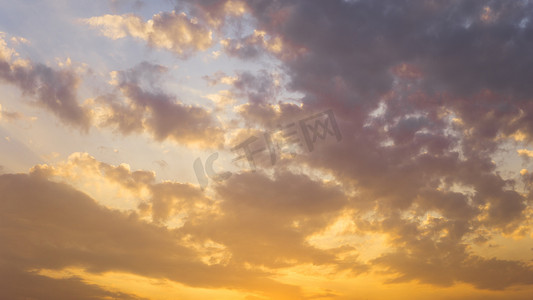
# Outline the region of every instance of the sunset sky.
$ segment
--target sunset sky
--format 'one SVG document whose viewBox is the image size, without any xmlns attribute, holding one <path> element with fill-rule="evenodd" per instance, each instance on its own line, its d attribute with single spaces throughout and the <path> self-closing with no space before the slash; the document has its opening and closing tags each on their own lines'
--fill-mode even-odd
<svg viewBox="0 0 533 300">
<path fill-rule="evenodd" d="M 533 5 L 529 0 L 176 0 L 0 1 L 0 299 L 82 299 L 240 299 L 244 300 L 289 299 L 379 300 L 384 299 L 482 299 L 531 300 L 533 293 Z"/>
</svg>

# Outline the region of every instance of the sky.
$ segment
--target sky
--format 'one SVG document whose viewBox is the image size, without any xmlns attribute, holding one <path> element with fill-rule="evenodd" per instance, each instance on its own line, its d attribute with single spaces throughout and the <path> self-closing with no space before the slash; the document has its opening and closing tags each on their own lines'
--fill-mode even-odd
<svg viewBox="0 0 533 300">
<path fill-rule="evenodd" d="M 0 299 L 277 299 L 530 299 L 533 292 L 533 86 L 533 3 L 527 0 L 249 0 L 180 0 L 0 1 L 0 246 Z"/>
</svg>

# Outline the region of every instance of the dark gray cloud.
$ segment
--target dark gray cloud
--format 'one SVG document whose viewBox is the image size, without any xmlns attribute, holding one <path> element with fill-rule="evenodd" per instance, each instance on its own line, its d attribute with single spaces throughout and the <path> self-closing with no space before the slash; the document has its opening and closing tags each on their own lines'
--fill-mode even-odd
<svg viewBox="0 0 533 300">
<path fill-rule="evenodd" d="M 329 143 L 293 160 L 293 165 L 302 164 L 331 174 L 347 188 L 357 193 L 356 200 L 349 204 L 362 231 L 377 229 L 368 225 L 368 213 L 374 214 L 376 219 L 397 225 L 379 229 L 391 237 L 390 245 L 398 250 L 375 260 L 376 264 L 383 265 L 400 274 L 397 280 L 415 280 L 440 285 L 466 282 L 483 289 L 501 289 L 520 284 L 531 284 L 531 268 L 522 262 L 480 258 L 464 248 L 484 230 L 494 233 L 516 233 L 530 219 L 527 198 L 515 189 L 515 181 L 502 177 L 494 160 L 502 144 L 519 131 L 530 141 L 533 134 L 531 100 L 532 89 L 528 81 L 533 72 L 532 49 L 533 26 L 529 21 L 533 16 L 533 5 L 528 1 L 371 1 L 257 1 L 246 2 L 253 28 L 281 41 L 282 52 L 269 51 L 268 46 L 247 35 L 226 44 L 227 54 L 246 59 L 257 58 L 259 53 L 268 53 L 279 60 L 289 82 L 284 88 L 303 94 L 301 112 L 333 108 L 344 137 L 342 143 Z M 250 121 L 266 126 L 261 116 L 274 117 L 284 113 L 284 107 L 275 113 L 269 105 L 254 100 L 254 93 L 246 93 L 250 101 L 244 107 L 243 116 Z M 277 88 L 269 84 L 270 79 L 258 75 L 243 76 L 242 90 L 264 87 L 263 95 L 275 92 Z M 190 1 L 190 6 L 211 18 L 218 16 L 208 1 Z M 405 214 L 421 218 L 433 213 L 440 216 L 433 224 L 409 221 Z M 503 271 L 493 273 L 492 267 Z"/>
</svg>

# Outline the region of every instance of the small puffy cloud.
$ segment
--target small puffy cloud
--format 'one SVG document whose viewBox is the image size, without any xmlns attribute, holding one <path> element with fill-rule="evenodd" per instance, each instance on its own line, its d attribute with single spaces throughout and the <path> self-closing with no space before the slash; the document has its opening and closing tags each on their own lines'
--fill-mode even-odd
<svg viewBox="0 0 533 300">
<path fill-rule="evenodd" d="M 517 151 L 517 152 L 520 156 L 525 158 L 529 158 L 533 157 L 533 151 L 526 149 L 520 149 L 518 150 Z"/>
<path fill-rule="evenodd" d="M 253 59 L 257 59 L 262 54 L 269 53 L 280 56 L 289 55 L 289 53 L 283 53 L 283 43 L 280 37 L 273 37 L 267 36 L 266 32 L 262 31 L 254 30 L 255 31 L 251 34 L 242 38 L 234 39 L 225 39 L 220 42 L 226 54 L 246 60 Z"/>
<path fill-rule="evenodd" d="M 0 106 L 0 120 L 5 119 L 3 120 L 11 121 L 15 121 L 20 119 L 23 117 L 21 113 L 17 112 L 8 111 L 3 109 L 1 103 Z"/>
<path fill-rule="evenodd" d="M 154 15 L 152 19 L 145 22 L 138 16 L 134 15 L 107 15 L 85 19 L 83 21 L 92 27 L 98 28 L 102 34 L 112 39 L 119 39 L 128 36 L 144 40 L 153 47 L 166 49 L 171 51 L 180 57 L 185 58 L 198 51 L 203 51 L 209 48 L 212 44 L 212 32 L 207 28 L 198 23 L 195 19 L 189 17 L 184 13 L 173 12 L 164 12 Z"/>
<path fill-rule="evenodd" d="M 180 143 L 202 147 L 220 147 L 224 142 L 223 132 L 218 125 L 211 112 L 200 106 L 185 104 L 181 102 L 174 96 L 161 91 L 157 86 L 160 76 L 165 73 L 166 69 L 158 65 L 143 62 L 131 69 L 115 73 L 115 82 L 121 95 L 104 95 L 96 101 L 105 108 L 100 114 L 101 126 L 113 127 L 119 132 L 125 135 L 147 131 L 158 141 L 170 139 Z"/>
<path fill-rule="evenodd" d="M 232 77 L 221 71 L 216 71 L 212 76 L 206 75 L 202 77 L 207 82 L 209 86 L 213 86 L 219 84 L 223 84 L 230 85 L 234 83 L 237 79 L 237 77 Z"/>
<path fill-rule="evenodd" d="M 15 85 L 21 90 L 23 94 L 31 95 L 36 101 L 37 105 L 42 107 L 55 115 L 64 123 L 79 129 L 85 133 L 89 130 L 91 123 L 91 116 L 89 110 L 79 104 L 77 97 L 77 89 L 81 79 L 73 69 L 54 69 L 46 65 L 16 58 L 20 55 L 13 49 L 9 48 L 4 40 L 0 36 L 0 80 Z"/>
</svg>

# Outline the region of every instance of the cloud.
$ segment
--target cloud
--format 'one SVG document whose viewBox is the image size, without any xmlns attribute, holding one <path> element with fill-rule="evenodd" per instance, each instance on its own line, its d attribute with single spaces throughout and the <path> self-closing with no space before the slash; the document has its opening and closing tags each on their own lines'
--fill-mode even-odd
<svg viewBox="0 0 533 300">
<path fill-rule="evenodd" d="M 8 228 L 0 233 L 7 246 L 0 254 L 13 260 L 19 273 L 30 277 L 29 269 L 82 267 L 89 272 L 120 271 L 153 278 L 165 278 L 193 286 L 240 289 L 272 297 L 301 298 L 301 288 L 273 280 L 306 265 L 332 270 L 340 277 L 368 272 L 388 283 L 416 282 L 445 287 L 460 283 L 479 289 L 511 291 L 519 286 L 533 286 L 532 265 L 510 250 L 507 257 L 493 257 L 475 248 L 501 236 L 530 239 L 532 175 L 525 169 L 516 177 L 500 163 L 508 144 L 519 145 L 518 154 L 526 159 L 532 155 L 527 148 L 533 137 L 531 93 L 533 27 L 529 21 L 533 4 L 527 1 L 406 1 L 402 0 L 252 1 L 180 1 L 173 12 L 161 12 L 146 22 L 136 15 L 106 15 L 83 20 L 111 39 L 132 37 L 185 58 L 212 47 L 218 38 L 226 55 L 254 64 L 262 58 L 277 65 L 280 75 L 262 70 L 236 72 L 232 77 L 222 73 L 205 77 L 211 86 L 222 83 L 231 86 L 222 95 L 241 101 L 233 107 L 238 119 L 232 121 L 235 137 L 275 126 L 287 120 L 298 121 L 319 111 L 332 109 L 343 137 L 342 141 L 330 139 L 306 152 L 303 146 L 297 155 L 259 172 L 240 172 L 217 184 L 208 196 L 196 187 L 182 182 L 157 182 L 155 173 L 102 163 L 86 154 L 76 154 L 62 167 L 37 166 L 30 175 L 5 175 L 0 178 L 4 207 L 0 220 Z M 172 140 L 187 146 L 222 147 L 224 135 L 212 111 L 201 106 L 186 104 L 160 86 L 166 67 L 145 62 L 130 69 L 112 72 L 115 90 L 94 100 L 101 110 L 99 124 L 124 135 L 148 133 L 157 141 Z M 64 70 L 55 70 L 13 58 L 14 51 L 1 46 L 0 77 L 35 95 L 40 103 L 65 122 L 85 129 L 85 109 L 75 102 L 76 75 Z M 74 181 L 85 173 L 115 184 L 134 195 L 134 211 L 113 211 L 66 185 L 47 181 L 59 178 Z M 364 243 L 356 239 L 361 236 L 378 236 L 384 239 L 382 248 L 363 260 Z M 323 233 L 327 240 L 321 248 L 309 240 Z M 91 293 L 108 296 L 104 286 Z M 334 230 L 339 223 L 349 223 L 337 234 Z M 286 93 L 294 93 L 299 98 L 287 100 Z"/>
<path fill-rule="evenodd" d="M 146 41 L 151 46 L 157 48 L 162 48 L 171 51 L 181 58 L 186 58 L 198 51 L 203 51 L 212 46 L 212 32 L 207 28 L 198 23 L 195 19 L 189 17 L 184 13 L 173 12 L 164 12 L 154 15 L 152 19 L 145 22 L 139 16 L 133 15 L 107 15 L 85 19 L 82 21 L 93 27 L 98 28 L 102 34 L 112 39 L 120 39 L 129 36 Z"/>
<path fill-rule="evenodd" d="M 525 158 L 529 158 L 533 157 L 533 151 L 526 149 L 520 149 L 518 150 L 517 151 L 517 152 L 520 156 Z"/>
<path fill-rule="evenodd" d="M 129 192 L 136 208 L 138 206 L 141 213 L 150 215 L 152 220 L 157 223 L 164 223 L 174 216 L 182 215 L 182 219 L 187 220 L 187 214 L 194 214 L 196 207 L 209 206 L 209 199 L 202 193 L 200 188 L 187 183 L 171 182 L 156 182 L 156 173 L 152 171 L 138 170 L 132 171 L 127 163 L 116 166 L 101 162 L 86 153 L 73 153 L 66 161 L 55 166 L 43 165 L 36 165 L 31 170 L 31 174 L 45 178 L 66 181 L 87 190 L 87 193 L 92 193 L 94 189 L 103 190 L 112 190 L 117 184 L 123 199 Z M 100 195 L 94 193 L 95 197 Z"/>
<path fill-rule="evenodd" d="M 286 267 L 306 263 L 335 265 L 337 262 L 334 253 L 312 247 L 306 241 L 306 237 L 324 229 L 338 217 L 347 200 L 338 187 L 315 181 L 306 176 L 286 172 L 276 174 L 271 178 L 259 173 L 246 173 L 233 175 L 216 188 L 217 194 L 216 199 L 221 199 L 219 213 L 198 215 L 186 222 L 181 230 L 197 239 L 209 239 L 226 246 L 234 261 L 273 268 Z"/>
<path fill-rule="evenodd" d="M 423 104 L 428 108 L 444 107 L 454 112 L 485 138 L 495 138 L 499 132 L 507 136 L 520 130 L 530 135 L 530 106 L 526 100 L 532 91 L 526 80 L 533 62 L 526 57 L 533 45 L 527 37 L 532 29 L 528 14 L 531 4 L 527 2 L 494 1 L 489 4 L 479 1 L 458 1 L 438 4 L 433 1 L 383 1 L 378 4 L 372 1 L 338 1 L 324 3 L 313 1 L 259 1 L 246 4 L 246 11 L 253 15 L 255 33 L 238 41 L 227 41 L 228 53 L 245 58 L 256 58 L 261 49 L 266 51 L 268 46 L 262 44 L 262 37 L 269 36 L 283 44 L 283 50 L 276 54 L 292 81 L 287 88 L 305 93 L 305 102 L 312 105 L 337 105 L 347 112 L 365 114 L 377 107 L 379 98 L 396 89 L 394 83 L 398 75 L 398 66 L 408 66 L 418 76 L 403 76 L 404 80 L 417 78 L 416 87 L 430 96 L 441 99 L 441 103 Z M 206 2 L 189 2 L 198 15 L 216 16 L 215 7 Z"/>
<path fill-rule="evenodd" d="M 79 129 L 84 132 L 88 132 L 91 122 L 91 116 L 88 109 L 81 106 L 78 102 L 76 93 L 80 80 L 77 74 L 73 70 L 67 69 L 63 69 L 57 70 L 42 64 L 16 58 L 19 55 L 13 49 L 9 48 L 4 40 L 0 37 L 0 80 L 17 86 L 24 94 L 33 96 L 36 100 L 36 104 L 51 112 L 55 115 L 64 123 Z"/>
<path fill-rule="evenodd" d="M 22 114 L 18 112 L 15 112 L 4 110 L 0 103 L 0 120 L 3 119 L 4 119 L 10 122 L 19 120 L 23 118 Z"/>
<path fill-rule="evenodd" d="M 0 189 L 3 196 L 0 201 L 2 230 L 0 238 L 5 246 L 0 249 L 0 256 L 4 261 L 4 267 L 17 276 L 10 279 L 17 282 L 29 280 L 38 284 L 48 283 L 52 287 L 64 283 L 61 291 L 81 299 L 85 297 L 97 297 L 127 295 L 105 291 L 106 287 L 88 286 L 75 278 L 54 280 L 32 274 L 29 270 L 60 270 L 70 267 L 82 267 L 86 272 L 99 273 L 110 271 L 130 273 L 153 278 L 164 278 L 195 287 L 220 287 L 258 292 L 268 295 L 298 296 L 298 291 L 296 287 L 280 283 L 268 278 L 268 273 L 246 269 L 235 264 L 225 266 L 218 264 L 208 265 L 202 262 L 199 253 L 188 245 L 173 231 L 140 220 L 138 215 L 109 209 L 97 204 L 93 199 L 65 184 L 51 182 L 36 174 L 32 175 L 0 175 Z M 19 285 L 9 285 L 2 293 L 19 295 Z M 34 289 L 29 289 L 25 293 L 32 296 Z M 43 291 L 53 293 L 49 288 Z M 80 288 L 74 291 L 68 289 Z"/>
<path fill-rule="evenodd" d="M 216 187 L 216 193 L 211 200 L 197 187 L 190 184 L 169 181 L 165 182 L 156 182 L 154 172 L 139 170 L 133 171 L 126 165 L 115 166 L 98 161 L 86 153 L 75 153 L 70 156 L 68 161 L 55 166 L 37 165 L 30 171 L 33 176 L 50 180 L 67 181 L 90 191 L 94 189 L 92 181 L 103 179 L 108 181 L 107 185 L 115 183 L 134 194 L 139 207 L 139 213 L 150 215 L 155 224 L 166 224 L 175 217 L 179 217 L 181 223 L 175 231 L 182 236 L 187 236 L 195 242 L 213 241 L 224 246 L 233 263 L 248 263 L 267 266 L 275 268 L 309 262 L 320 264 L 337 264 L 335 253 L 317 249 L 307 244 L 306 237 L 322 230 L 335 221 L 348 201 L 339 186 L 314 180 L 305 175 L 300 175 L 287 172 L 277 173 L 272 179 L 263 174 L 249 173 L 235 174 Z M 255 250 L 250 250 L 250 244 L 257 245 Z M 287 252 L 288 244 L 292 250 Z M 105 189 L 102 185 L 98 189 Z M 265 230 L 267 224 L 269 229 Z"/>
<path fill-rule="evenodd" d="M 239 102 L 243 104 L 233 106 L 233 111 L 238 113 L 245 122 L 248 127 L 253 127 L 257 125 L 272 129 L 285 122 L 295 121 L 300 116 L 304 115 L 300 105 L 283 101 L 283 82 L 286 78 L 282 73 L 276 72 L 270 72 L 264 69 L 262 69 L 254 73 L 247 71 L 237 71 L 234 76 L 229 76 L 223 72 L 219 71 L 210 76 L 203 77 L 211 87 L 221 84 L 231 85 L 231 89 L 222 91 L 221 95 L 213 96 L 209 98 L 219 102 Z"/>
<path fill-rule="evenodd" d="M 527 56 L 533 47 L 528 37 L 533 30 L 529 23 L 531 4 L 527 2 L 491 1 L 458 1 L 438 3 L 434 1 L 340 1 L 248 1 L 246 11 L 253 16 L 253 29 L 279 41 L 283 48 L 281 53 L 269 52 L 263 39 L 252 35 L 224 42 L 228 53 L 246 60 L 258 59 L 260 53 L 270 53 L 278 59 L 288 79 L 284 89 L 302 94 L 299 113 L 333 108 L 344 138 L 340 143 L 326 143 L 312 152 L 293 159 L 289 164 L 295 167 L 321 171 L 343 183 L 346 193 L 355 193 L 357 200 L 349 203 L 361 232 L 377 230 L 368 224 L 395 223 L 403 232 L 389 225 L 379 231 L 389 237 L 392 253 L 374 261 L 399 273 L 398 281 L 415 279 L 437 285 L 450 285 L 456 282 L 466 282 L 482 289 L 503 289 L 514 285 L 531 284 L 531 268 L 521 261 L 480 258 L 464 248 L 483 229 L 493 234 L 518 234 L 528 223 L 531 216 L 525 196 L 515 188 L 515 180 L 502 176 L 494 160 L 502 145 L 519 132 L 531 139 L 531 87 L 525 80 L 533 69 L 533 62 Z M 241 82 L 242 96 L 249 101 L 241 107 L 242 115 L 252 124 L 268 127 L 264 119 L 272 119 L 279 115 L 270 103 L 256 99 L 276 90 L 259 72 L 239 77 L 233 84 Z M 214 10 L 206 2 L 190 2 L 191 6 L 207 15 L 214 15 Z M 427 226 L 421 220 L 428 215 L 439 216 Z M 493 267 L 501 270 L 502 277 L 488 272 Z"/>
<path fill-rule="evenodd" d="M 169 139 L 185 144 L 203 147 L 220 147 L 224 141 L 223 133 L 213 116 L 210 112 L 200 106 L 184 104 L 178 101 L 175 96 L 166 93 L 160 90 L 157 85 L 160 75 L 167 71 L 164 67 L 144 62 L 131 69 L 117 73 L 117 87 L 122 97 L 111 94 L 99 97 L 98 102 L 108 108 L 102 117 L 102 125 L 114 127 L 117 131 L 125 135 L 147 131 L 158 141 Z"/>
<path fill-rule="evenodd" d="M 62 279 L 54 279 L 31 272 L 21 271 L 20 269 L 3 266 L 0 269 L 0 275 L 3 279 L 0 285 L 3 296 L 12 299 L 23 299 L 27 298 L 40 299 L 54 299 L 63 300 L 75 298 L 84 300 L 117 298 L 131 300 L 139 300 L 147 298 L 140 298 L 130 294 L 119 292 L 110 291 L 95 285 L 85 283 L 81 278 L 73 277 Z"/>
<path fill-rule="evenodd" d="M 268 37 L 265 32 L 256 30 L 254 32 L 244 37 L 235 39 L 228 38 L 223 40 L 220 42 L 225 53 L 231 56 L 237 57 L 244 60 L 257 59 L 263 54 L 268 54 L 270 53 L 278 55 L 283 55 L 283 47 L 281 39 L 278 37 Z"/>
<path fill-rule="evenodd" d="M 111 183 L 116 183 L 136 194 L 140 215 L 149 215 L 155 224 L 171 226 L 178 237 L 184 238 L 201 252 L 209 251 L 208 263 L 231 266 L 249 265 L 255 268 L 260 266 L 276 269 L 309 263 L 328 266 L 342 270 L 350 269 L 357 273 L 365 272 L 368 268 L 361 262 L 354 260 L 352 247 L 335 247 L 326 250 L 316 248 L 307 242 L 308 237 L 324 230 L 336 221 L 348 203 L 348 199 L 337 185 L 314 180 L 305 175 L 300 175 L 287 172 L 277 173 L 271 178 L 263 174 L 250 173 L 236 174 L 217 186 L 215 195 L 210 199 L 197 187 L 188 184 L 176 182 L 156 182 L 153 172 L 143 171 L 132 171 L 124 165 L 115 166 L 100 162 L 86 154 L 73 154 L 67 162 L 54 167 L 43 165 L 33 167 L 31 174 L 37 177 L 70 182 L 89 190 L 93 190 L 91 182 L 97 178 L 106 178 Z M 206 248 L 205 243 L 219 245 L 214 248 Z M 345 257 L 346 253 L 351 252 L 351 256 Z M 147 194 L 142 193 L 143 189 L 147 189 Z"/>
<path fill-rule="evenodd" d="M 533 283 L 533 269 L 525 262 L 492 258 L 486 258 L 470 253 L 465 244 L 460 243 L 458 237 L 464 229 L 464 224 L 441 218 L 428 218 L 424 225 L 398 220 L 389 220 L 381 224 L 383 230 L 393 234 L 394 238 L 393 245 L 398 246 L 396 250 L 382 255 L 372 261 L 374 265 L 385 267 L 387 273 L 392 275 L 390 283 L 406 282 L 416 280 L 420 282 L 444 286 L 450 286 L 457 282 L 469 283 L 480 289 L 501 290 L 518 285 L 529 285 Z"/>
</svg>

